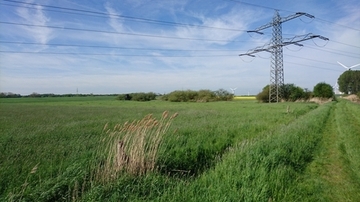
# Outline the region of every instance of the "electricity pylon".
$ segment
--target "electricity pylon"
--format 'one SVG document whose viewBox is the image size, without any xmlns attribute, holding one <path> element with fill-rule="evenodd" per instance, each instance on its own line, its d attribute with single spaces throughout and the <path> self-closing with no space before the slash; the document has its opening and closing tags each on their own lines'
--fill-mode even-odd
<svg viewBox="0 0 360 202">
<path fill-rule="evenodd" d="M 269 92 L 269 102 L 279 102 L 283 96 L 282 88 L 284 85 L 284 80 L 283 57 L 283 46 L 294 44 L 299 46 L 303 46 L 297 42 L 299 42 L 307 40 L 318 37 L 324 40 L 328 40 L 330 39 L 317 35 L 309 34 L 300 36 L 296 36 L 292 38 L 287 41 L 283 41 L 282 36 L 282 23 L 304 15 L 310 18 L 315 18 L 311 15 L 306 13 L 301 12 L 282 18 L 280 17 L 279 13 L 275 9 L 275 14 L 273 18 L 272 22 L 264 25 L 254 30 L 248 31 L 248 33 L 252 32 L 262 34 L 261 30 L 272 27 L 272 39 L 270 44 L 265 44 L 264 46 L 249 50 L 247 53 L 238 55 L 241 56 L 246 55 L 256 57 L 252 54 L 259 52 L 266 51 L 271 53 L 270 81 Z"/>
</svg>

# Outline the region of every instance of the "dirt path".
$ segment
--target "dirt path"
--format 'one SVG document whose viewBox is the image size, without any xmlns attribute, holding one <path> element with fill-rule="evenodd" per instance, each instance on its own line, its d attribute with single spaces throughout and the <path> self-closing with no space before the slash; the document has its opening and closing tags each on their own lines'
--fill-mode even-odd
<svg viewBox="0 0 360 202">
<path fill-rule="evenodd" d="M 354 118 L 354 112 L 347 109 L 347 104 L 342 102 L 334 105 L 329 119 L 325 124 L 325 129 L 323 135 L 323 140 L 322 151 L 319 155 L 318 165 L 322 165 L 317 169 L 324 181 L 326 193 L 325 194 L 330 201 L 360 201 L 360 195 L 359 182 L 354 181 L 359 170 L 354 170 L 354 166 L 350 165 L 354 159 L 350 159 L 352 155 L 349 151 L 354 152 L 353 148 L 357 144 L 350 144 L 357 139 L 353 134 L 360 126 L 357 118 Z M 359 141 L 360 137 L 358 137 Z"/>
</svg>

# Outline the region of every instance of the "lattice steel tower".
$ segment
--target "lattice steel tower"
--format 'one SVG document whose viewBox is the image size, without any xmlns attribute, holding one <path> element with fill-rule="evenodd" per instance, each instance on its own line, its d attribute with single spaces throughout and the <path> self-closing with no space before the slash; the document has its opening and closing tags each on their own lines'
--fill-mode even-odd
<svg viewBox="0 0 360 202">
<path fill-rule="evenodd" d="M 303 46 L 297 42 L 299 42 L 318 37 L 325 40 L 329 40 L 328 39 L 319 35 L 308 34 L 300 36 L 296 36 L 284 42 L 282 36 L 282 23 L 301 16 L 304 15 L 310 18 L 315 18 L 311 15 L 306 13 L 301 12 L 291 15 L 287 17 L 281 18 L 278 12 L 275 9 L 275 13 L 272 22 L 271 22 L 256 29 L 248 32 L 252 32 L 260 34 L 264 34 L 259 31 L 271 27 L 272 27 L 272 39 L 270 44 L 265 44 L 264 46 L 253 49 L 244 54 L 240 54 L 239 56 L 247 55 L 250 56 L 255 57 L 253 54 L 258 52 L 265 51 L 271 52 L 270 82 L 269 91 L 269 102 L 279 102 L 283 96 L 282 88 L 284 85 L 284 79 L 283 56 L 283 46 L 293 44 Z M 294 40 L 298 38 L 301 39 Z"/>
<path fill-rule="evenodd" d="M 284 80 L 283 57 L 283 46 L 281 46 L 282 42 L 282 33 L 281 18 L 278 12 L 276 10 L 275 13 L 273 20 L 272 36 L 272 40 L 271 42 L 273 46 L 273 50 L 271 52 L 270 82 L 269 91 L 269 102 L 274 102 L 274 101 L 278 102 L 283 96 L 283 93 L 281 89 L 284 84 Z"/>
</svg>

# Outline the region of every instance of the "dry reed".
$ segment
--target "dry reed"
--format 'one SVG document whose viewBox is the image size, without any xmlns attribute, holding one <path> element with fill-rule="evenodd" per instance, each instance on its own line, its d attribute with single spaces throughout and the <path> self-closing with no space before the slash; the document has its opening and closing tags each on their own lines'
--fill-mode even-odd
<svg viewBox="0 0 360 202">
<path fill-rule="evenodd" d="M 167 132 L 173 120 L 178 114 L 176 113 L 169 117 L 169 111 L 164 111 L 160 120 L 158 120 L 150 114 L 146 116 L 142 119 L 131 122 L 127 122 L 122 125 L 118 124 L 112 129 L 109 129 L 107 123 L 104 128 L 105 136 L 102 140 L 101 148 L 105 150 L 106 160 L 100 164 L 103 164 L 99 166 L 98 165 L 97 178 L 103 181 L 108 181 L 117 177 L 119 173 L 123 172 L 123 171 L 133 175 L 142 175 L 150 171 L 155 171 L 156 161 L 159 148 L 162 142 L 164 136 Z"/>
</svg>

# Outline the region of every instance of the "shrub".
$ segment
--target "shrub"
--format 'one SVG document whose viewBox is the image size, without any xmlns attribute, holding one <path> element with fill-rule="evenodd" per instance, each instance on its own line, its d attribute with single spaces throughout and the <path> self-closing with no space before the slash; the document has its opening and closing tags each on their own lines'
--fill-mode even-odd
<svg viewBox="0 0 360 202">
<path fill-rule="evenodd" d="M 141 101 L 148 101 L 155 100 L 157 95 L 156 94 L 152 92 L 146 93 L 141 92 L 139 93 L 123 94 L 118 95 L 117 99 L 120 100 L 124 100 Z"/>
<path fill-rule="evenodd" d="M 256 95 L 256 99 L 260 102 L 269 102 L 269 85 L 268 85 L 264 87 L 262 91 L 261 93 L 260 91 L 260 93 Z"/>
<path fill-rule="evenodd" d="M 301 99 L 307 99 L 304 97 L 308 97 L 304 95 L 306 94 L 305 93 L 303 89 L 299 87 L 295 86 L 294 86 L 291 88 L 290 95 L 287 100 L 290 101 L 295 101 Z"/>
<path fill-rule="evenodd" d="M 228 101 L 233 99 L 233 95 L 229 92 L 225 90 L 221 89 L 220 89 L 216 91 L 204 90 L 195 91 L 191 90 L 181 91 L 180 90 L 174 91 L 166 95 L 162 96 L 162 100 L 174 102 L 200 102 L 221 101 Z"/>
<path fill-rule="evenodd" d="M 10 92 L 6 93 L 2 92 L 0 94 L 0 98 L 19 98 L 22 96 L 19 94 L 15 94 Z"/>
<path fill-rule="evenodd" d="M 206 102 L 213 101 L 217 98 L 216 97 L 215 93 L 209 90 L 201 90 L 199 91 L 198 92 L 197 101 Z"/>
<path fill-rule="evenodd" d="M 227 101 L 232 100 L 234 95 L 231 93 L 223 89 L 220 89 L 214 92 L 216 96 L 217 100 L 222 101 Z"/>
<path fill-rule="evenodd" d="M 169 94 L 167 98 L 168 98 L 168 101 L 173 102 L 184 102 L 191 101 L 195 96 L 195 91 L 192 91 L 189 90 L 185 91 L 174 91 Z"/>
<path fill-rule="evenodd" d="M 286 85 L 282 86 L 281 90 L 283 94 L 282 99 L 286 101 L 294 101 L 302 99 L 307 100 L 310 98 L 311 94 L 311 92 L 306 92 L 301 88 L 293 84 L 284 84 Z M 256 99 L 260 102 L 269 102 L 269 85 L 268 85 L 263 88 L 263 89 L 256 97 Z"/>
<path fill-rule="evenodd" d="M 314 97 L 325 98 L 331 98 L 335 96 L 333 90 L 332 86 L 329 84 L 323 82 L 316 84 L 313 91 L 313 95 Z"/>
</svg>

